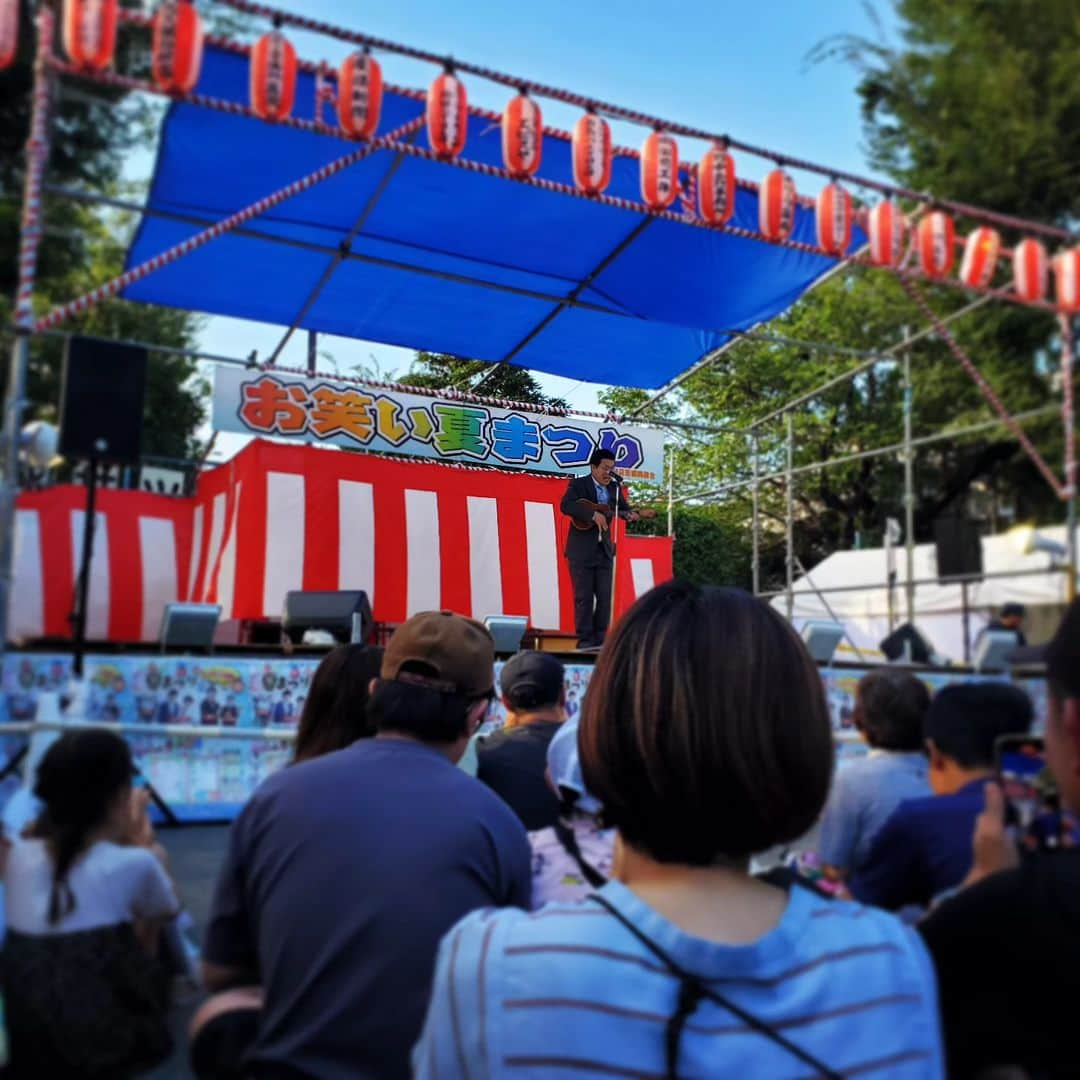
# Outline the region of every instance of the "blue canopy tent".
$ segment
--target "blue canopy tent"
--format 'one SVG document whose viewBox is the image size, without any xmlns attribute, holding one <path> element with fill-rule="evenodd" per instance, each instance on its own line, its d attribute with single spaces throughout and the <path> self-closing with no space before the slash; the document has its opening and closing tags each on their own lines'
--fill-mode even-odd
<svg viewBox="0 0 1080 1080">
<path fill-rule="evenodd" d="M 780 314 L 837 262 L 831 259 L 530 186 L 383 149 L 223 237 L 143 278 L 122 293 L 129 299 L 443 352 L 597 382 L 648 388 L 659 387 L 743 330 Z M 128 253 L 127 267 L 135 266 L 354 148 L 356 143 L 175 101 L 165 120 L 146 213 Z M 247 57 L 208 46 L 197 93 L 247 104 Z M 470 118 L 465 158 L 502 167 L 499 125 L 475 114 Z M 422 115 L 423 102 L 399 93 L 385 93 L 379 136 Z M 540 178 L 572 183 L 569 141 L 546 136 Z M 639 200 L 638 161 L 616 155 L 608 195 Z M 300 72 L 294 116 L 314 118 L 315 75 Z M 757 230 L 757 195 L 740 187 L 733 224 Z M 814 244 L 813 212 L 799 207 L 792 239 Z M 419 131 L 415 144 L 426 147 L 426 131 Z M 852 249 L 866 240 L 856 231 Z"/>
</svg>

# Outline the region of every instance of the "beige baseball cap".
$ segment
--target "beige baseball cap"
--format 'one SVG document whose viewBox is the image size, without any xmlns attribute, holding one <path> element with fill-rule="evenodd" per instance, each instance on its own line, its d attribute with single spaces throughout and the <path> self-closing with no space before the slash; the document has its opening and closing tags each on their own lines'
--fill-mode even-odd
<svg viewBox="0 0 1080 1080">
<path fill-rule="evenodd" d="M 384 652 L 380 674 L 383 679 L 407 682 L 448 693 L 458 693 L 470 697 L 481 697 L 494 689 L 494 641 L 488 629 L 475 620 L 447 611 L 431 611 L 416 614 L 396 629 Z M 435 675 L 430 677 L 400 670 L 408 662 L 423 663 L 434 670 Z"/>
</svg>

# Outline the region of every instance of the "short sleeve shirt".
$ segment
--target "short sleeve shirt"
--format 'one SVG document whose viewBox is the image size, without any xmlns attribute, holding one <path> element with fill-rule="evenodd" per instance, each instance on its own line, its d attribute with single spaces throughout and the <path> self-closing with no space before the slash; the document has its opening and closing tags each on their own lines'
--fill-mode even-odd
<svg viewBox="0 0 1080 1080">
<path fill-rule="evenodd" d="M 94 844 L 71 868 L 67 879 L 76 903 L 73 910 L 53 925 L 48 922 L 48 909 L 54 875 L 54 864 L 44 840 L 15 840 L 9 855 L 4 875 L 6 922 L 10 929 L 29 935 L 57 935 L 128 923 L 140 919 L 170 918 L 178 912 L 179 904 L 173 885 L 159 860 L 147 849 L 102 841 Z"/>
<path fill-rule="evenodd" d="M 530 904 L 529 845 L 522 825 L 491 791 L 430 747 L 405 739 L 365 739 L 342 751 L 289 767 L 262 785 L 234 823 L 210 916 L 204 954 L 209 963 L 243 970 L 262 982 L 267 996 L 247 1076 L 408 1077 L 408 1053 L 420 1030 L 439 940 L 458 919 L 477 908 Z"/>
<path fill-rule="evenodd" d="M 477 777 L 492 789 L 517 815 L 527 830 L 541 829 L 553 825 L 558 815 L 558 800 L 546 777 L 548 746 L 561 725 L 553 721 L 538 721 L 498 731 L 477 742 Z"/>
</svg>

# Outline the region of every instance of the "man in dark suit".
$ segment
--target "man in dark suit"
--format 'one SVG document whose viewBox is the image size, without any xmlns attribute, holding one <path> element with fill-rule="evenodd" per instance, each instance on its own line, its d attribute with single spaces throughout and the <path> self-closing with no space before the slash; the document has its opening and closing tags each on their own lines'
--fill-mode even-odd
<svg viewBox="0 0 1080 1080">
<path fill-rule="evenodd" d="M 613 560 L 603 541 L 610 533 L 610 519 L 601 512 L 589 509 L 581 500 L 610 507 L 627 521 L 637 520 L 637 515 L 627 504 L 619 484 L 612 479 L 615 457 L 610 450 L 598 449 L 590 456 L 590 474 L 571 480 L 561 502 L 560 511 L 588 528 L 569 527 L 564 553 L 569 565 L 575 600 L 575 624 L 579 648 L 597 647 L 602 644 L 610 620 Z"/>
</svg>

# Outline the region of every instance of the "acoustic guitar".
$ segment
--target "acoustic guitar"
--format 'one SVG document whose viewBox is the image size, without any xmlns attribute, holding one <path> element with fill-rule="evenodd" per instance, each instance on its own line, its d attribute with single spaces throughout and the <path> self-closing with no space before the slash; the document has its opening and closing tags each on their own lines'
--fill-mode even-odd
<svg viewBox="0 0 1080 1080">
<path fill-rule="evenodd" d="M 598 512 L 602 514 L 610 521 L 614 513 L 614 508 L 608 504 L 603 504 L 584 499 L 578 499 L 577 503 L 594 513 Z M 615 547 L 611 539 L 611 533 L 610 528 L 601 531 L 600 538 L 605 550 L 610 557 L 614 557 Z M 571 516 L 570 521 L 573 528 L 583 531 L 588 531 L 596 525 L 591 519 L 587 522 Z M 655 510 L 647 509 L 637 509 L 633 511 L 642 519 L 652 519 L 657 516 Z"/>
</svg>

